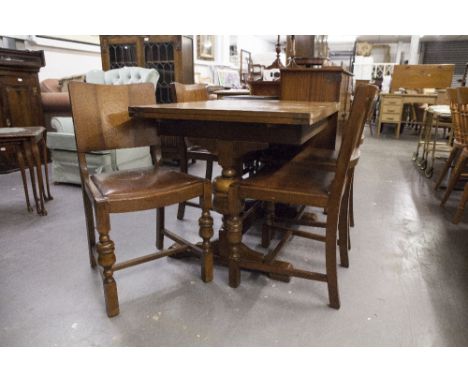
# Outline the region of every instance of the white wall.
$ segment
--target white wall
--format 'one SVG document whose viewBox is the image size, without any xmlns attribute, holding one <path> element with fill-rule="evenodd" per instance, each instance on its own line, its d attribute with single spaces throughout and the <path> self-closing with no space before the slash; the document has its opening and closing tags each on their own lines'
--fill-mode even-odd
<svg viewBox="0 0 468 382">
<path fill-rule="evenodd" d="M 47 39 L 43 38 L 33 38 L 25 41 L 24 45 L 25 49 L 36 50 L 44 50 L 46 66 L 41 69 L 39 73 L 39 78 L 41 81 L 48 78 L 60 78 L 79 74 L 83 74 L 93 69 L 102 69 L 100 50 L 99 46 Z"/>
</svg>

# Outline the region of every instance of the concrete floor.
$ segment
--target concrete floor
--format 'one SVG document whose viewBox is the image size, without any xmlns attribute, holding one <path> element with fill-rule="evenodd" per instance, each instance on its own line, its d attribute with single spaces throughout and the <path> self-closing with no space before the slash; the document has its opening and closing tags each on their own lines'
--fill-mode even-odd
<svg viewBox="0 0 468 382">
<path fill-rule="evenodd" d="M 460 194 L 453 195 L 445 210 L 439 207 L 440 194 L 433 193 L 433 181 L 422 177 L 410 159 L 415 146 L 415 137 L 406 133 L 399 142 L 389 135 L 379 139 L 369 137 L 363 147 L 362 158 L 356 174 L 355 193 L 356 226 L 352 231 L 352 247 L 349 269 L 340 268 L 338 272 L 342 306 L 339 311 L 328 308 L 326 284 L 298 279 L 285 283 L 271 280 L 262 275 L 242 272 L 242 285 L 236 290 L 228 288 L 226 269 L 216 266 L 214 281 L 206 285 L 199 278 L 199 265 L 193 261 L 164 259 L 116 272 L 121 311 L 121 315 L 110 320 L 105 314 L 102 286 L 98 273 L 89 267 L 80 188 L 64 185 L 52 185 L 54 200 L 47 204 L 49 215 L 43 218 L 26 212 L 19 173 L 0 175 L 0 345 L 5 346 L 369 346 L 395 346 L 468 345 L 468 212 L 458 227 L 450 223 Z M 155 212 L 113 215 L 111 236 L 116 244 L 116 252 L 118 260 L 154 251 Z M 295 237 L 282 253 L 284 257 L 319 271 L 324 267 L 323 244 Z M 168 226 L 196 242 L 199 210 L 188 207 L 185 222 L 175 221 L 175 207 L 167 211 Z M 253 246 L 258 246 L 258 227 L 254 227 L 245 240 Z M 203 173 L 203 166 L 197 163 L 190 171 Z M 220 220 L 218 215 L 214 222 L 219 228 Z"/>
</svg>

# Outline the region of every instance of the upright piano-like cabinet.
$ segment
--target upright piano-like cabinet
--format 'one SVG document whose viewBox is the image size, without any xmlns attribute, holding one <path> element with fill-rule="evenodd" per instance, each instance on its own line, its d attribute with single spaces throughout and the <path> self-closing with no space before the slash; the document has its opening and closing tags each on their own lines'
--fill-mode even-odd
<svg viewBox="0 0 468 382">
<path fill-rule="evenodd" d="M 336 129 L 324 131 L 316 139 L 317 146 L 332 148 L 334 147 L 338 127 L 340 127 L 347 118 L 349 114 L 351 102 L 351 94 L 352 74 L 340 67 L 331 67 L 311 68 L 302 67 L 294 68 L 281 69 L 281 94 L 280 99 L 285 100 L 307 101 L 330 102 L 335 102 L 339 103 L 339 109 L 337 125 Z"/>
<path fill-rule="evenodd" d="M 31 51 L 4 49 L 0 49 L 0 128 L 11 127 L 40 126 L 44 125 L 44 119 L 41 101 L 40 84 L 39 85 L 38 73 L 41 67 L 45 66 L 44 51 Z M 0 173 L 8 172 L 18 168 L 15 155 L 8 147 L 0 147 Z"/>
<path fill-rule="evenodd" d="M 102 64 L 103 71 L 128 66 L 136 66 L 155 69 L 159 72 L 160 76 L 157 87 L 156 96 L 158 103 L 168 103 L 173 102 L 170 89 L 170 83 L 175 81 L 186 84 L 190 84 L 194 83 L 194 71 L 193 40 L 191 37 L 179 35 L 140 35 L 128 36 L 122 35 L 118 36 L 102 35 L 100 37 Z"/>
</svg>

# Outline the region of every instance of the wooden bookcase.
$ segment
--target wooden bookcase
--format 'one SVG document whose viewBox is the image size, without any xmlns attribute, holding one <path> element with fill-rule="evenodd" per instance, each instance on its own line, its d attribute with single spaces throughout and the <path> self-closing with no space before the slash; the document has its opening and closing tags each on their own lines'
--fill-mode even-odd
<svg viewBox="0 0 468 382">
<path fill-rule="evenodd" d="M 119 68 L 126 66 L 137 66 L 157 70 L 160 76 L 156 90 L 156 97 L 157 103 L 174 103 L 170 88 L 170 82 L 189 84 L 194 84 L 194 74 L 193 37 L 178 35 L 101 35 L 100 40 L 102 63 L 103 70 L 107 70 Z M 178 138 L 165 136 L 161 140 L 161 154 L 164 160 L 178 159 L 180 151 Z"/>
<path fill-rule="evenodd" d="M 194 72 L 193 39 L 187 36 L 175 35 L 101 35 L 100 38 L 102 65 L 103 70 L 107 70 L 129 66 L 135 66 L 156 69 L 160 75 L 156 91 L 157 103 L 168 103 L 173 102 L 170 90 L 170 83 L 175 81 L 186 84 L 190 84 L 194 83 Z"/>
<path fill-rule="evenodd" d="M 44 51 L 31 51 L 4 49 L 0 49 L 0 128 L 9 127 L 44 126 L 44 120 L 38 74 L 41 67 L 45 66 Z M 15 155 L 8 147 L 0 147 L 0 173 L 10 172 L 18 168 Z"/>
</svg>

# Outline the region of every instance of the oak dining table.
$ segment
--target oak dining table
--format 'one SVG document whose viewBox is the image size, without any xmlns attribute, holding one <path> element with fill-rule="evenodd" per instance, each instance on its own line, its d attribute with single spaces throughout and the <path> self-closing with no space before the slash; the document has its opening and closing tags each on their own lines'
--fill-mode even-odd
<svg viewBox="0 0 468 382">
<path fill-rule="evenodd" d="M 248 269 L 260 271 L 278 280 L 289 281 L 289 277 L 280 271 L 291 267 L 291 263 L 269 258 L 243 244 L 239 247 L 234 245 L 242 236 L 242 221 L 239 216 L 243 207 L 241 200 L 234 206 L 228 204 L 227 193 L 232 183 L 240 180 L 241 174 L 242 157 L 253 150 L 258 150 L 259 144 L 269 145 L 273 144 L 302 145 L 313 138 L 316 145 L 320 147 L 334 148 L 336 138 L 330 135 L 329 131 L 336 131 L 339 105 L 333 102 L 314 102 L 271 100 L 222 99 L 206 101 L 166 104 L 129 106 L 129 114 L 134 118 L 152 119 L 159 135 L 199 138 L 210 138 L 212 147 L 205 147 L 218 153 L 218 162 L 222 169 L 221 175 L 213 180 L 213 209 L 223 215 L 223 222 L 218 239 L 213 244 L 215 256 L 221 264 L 227 264 L 230 256 L 236 256 L 251 264 Z M 230 287 L 237 287 L 239 282 L 230 279 Z M 230 253 L 237 250 L 240 253 Z"/>
</svg>

